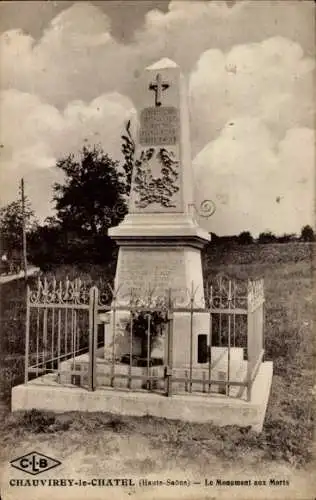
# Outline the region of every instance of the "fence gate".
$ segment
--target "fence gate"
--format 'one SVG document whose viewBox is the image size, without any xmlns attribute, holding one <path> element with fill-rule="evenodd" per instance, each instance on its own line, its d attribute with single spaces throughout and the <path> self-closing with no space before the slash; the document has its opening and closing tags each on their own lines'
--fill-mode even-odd
<svg viewBox="0 0 316 500">
<path fill-rule="evenodd" d="M 79 385 L 79 384 L 92 390 L 93 386 L 95 363 L 91 363 L 95 358 L 96 345 L 92 340 L 96 342 L 97 337 L 91 334 L 96 327 L 97 319 L 96 288 L 88 286 L 78 278 L 73 281 L 67 280 L 58 282 L 54 279 L 51 281 L 39 279 L 35 288 L 27 287 L 26 330 L 25 357 L 25 384 L 31 379 L 37 378 L 44 383 L 57 383 Z"/>
</svg>

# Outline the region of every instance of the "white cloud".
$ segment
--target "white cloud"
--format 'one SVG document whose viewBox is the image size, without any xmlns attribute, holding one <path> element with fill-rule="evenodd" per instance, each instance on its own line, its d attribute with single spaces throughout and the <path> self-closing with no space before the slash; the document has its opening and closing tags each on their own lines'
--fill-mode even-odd
<svg viewBox="0 0 316 500">
<path fill-rule="evenodd" d="M 0 116 L 1 167 L 2 181 L 2 197 L 4 202 L 17 197 L 17 183 L 20 177 L 24 176 L 27 186 L 36 180 L 37 173 L 39 173 L 37 188 L 32 191 L 34 196 L 32 200 L 35 210 L 44 216 L 51 210 L 50 201 L 52 196 L 51 183 L 62 178 L 54 167 L 57 159 L 72 152 L 78 152 L 85 143 L 90 144 L 100 144 L 107 153 L 114 159 L 121 159 L 121 142 L 120 137 L 124 129 L 124 124 L 134 111 L 132 103 L 128 98 L 117 93 L 103 94 L 89 103 L 81 101 L 71 101 L 64 110 L 60 111 L 53 106 L 49 105 L 33 95 L 19 92 L 15 90 L 1 91 L 0 104 L 2 112 Z M 42 189 L 44 189 L 46 200 L 46 206 L 43 197 Z"/>
<path fill-rule="evenodd" d="M 104 93 L 121 88 L 118 82 L 126 82 L 131 67 L 129 61 L 130 47 L 121 45 L 113 39 L 110 33 L 110 23 L 108 17 L 96 7 L 85 2 L 75 4 L 62 12 L 53 20 L 45 31 L 41 39 L 37 42 L 31 37 L 18 30 L 13 30 L 3 33 L 0 38 L 2 74 L 1 84 L 3 88 L 14 88 L 21 91 L 37 95 L 46 101 L 59 107 L 65 107 L 69 101 L 76 99 L 91 100 Z"/>
<path fill-rule="evenodd" d="M 278 36 L 289 38 L 295 36 L 295 40 L 299 43 L 308 54 L 314 53 L 314 40 L 313 36 L 314 16 L 314 7 L 311 2 L 298 2 L 269 0 L 261 1 L 237 1 L 231 8 L 223 1 L 212 1 L 208 2 L 175 0 L 170 2 L 168 12 L 163 14 L 156 11 L 147 13 L 145 28 L 139 31 L 136 37 L 140 47 L 144 48 L 146 53 L 161 57 L 162 53 L 173 59 L 186 70 L 192 68 L 201 53 L 208 49 L 213 48 L 226 51 L 235 45 L 260 42 L 271 37 Z"/>
<path fill-rule="evenodd" d="M 196 194 L 200 201 L 211 197 L 217 205 L 217 212 L 207 224 L 210 229 L 219 234 L 239 232 L 246 228 L 255 233 L 266 228 L 278 233 L 299 231 L 302 225 L 308 222 L 313 225 L 313 207 L 314 185 L 313 179 L 314 163 L 313 103 L 312 74 L 315 65 L 313 59 L 304 57 L 301 46 L 283 37 L 274 37 L 260 43 L 234 46 L 227 54 L 219 50 L 210 49 L 201 55 L 191 76 L 190 84 L 193 138 L 197 148 L 205 146 L 196 157 L 194 162 L 198 185 L 204 187 Z"/>
<path fill-rule="evenodd" d="M 124 121 L 133 108 L 130 98 L 136 103 L 141 99 L 137 83 L 138 74 L 145 66 L 163 57 L 174 59 L 190 76 L 192 149 L 195 154 L 202 150 L 195 159 L 196 172 L 206 190 L 199 197 L 212 197 L 219 207 L 210 222 L 210 229 L 220 233 L 236 232 L 248 227 L 254 231 L 270 225 L 272 230 L 279 230 L 290 213 L 288 226 L 297 228 L 309 220 L 311 201 L 312 152 L 313 100 L 312 73 L 314 62 L 311 56 L 313 49 L 312 29 L 314 9 L 312 2 L 245 1 L 236 3 L 231 9 L 223 2 L 172 1 L 167 12 L 152 11 L 147 14 L 143 28 L 136 33 L 134 41 L 125 45 L 112 38 L 110 18 L 96 7 L 86 2 L 76 3 L 56 16 L 38 41 L 17 29 L 1 35 L 1 84 L 3 88 L 1 107 L 2 174 L 5 178 L 4 199 L 13 197 L 19 175 L 37 176 L 41 188 L 34 190 L 34 206 L 43 214 L 50 197 L 49 183 L 56 178 L 56 171 L 51 168 L 60 155 L 78 151 L 85 141 L 100 143 L 113 158 L 120 157 L 120 137 Z M 297 165 L 307 169 L 300 178 Z M 282 197 L 277 204 L 273 198 Z M 297 203 L 298 196 L 304 199 Z"/>
<path fill-rule="evenodd" d="M 205 227 L 218 234 L 235 234 L 248 229 L 254 234 L 267 229 L 279 234 L 286 232 L 298 232 L 305 223 L 313 224 L 314 173 L 314 134 L 312 130 L 305 128 L 290 129 L 282 141 L 276 144 L 268 129 L 256 120 L 250 118 L 235 121 L 233 126 L 227 124 L 217 139 L 209 143 L 195 158 L 194 165 L 196 184 L 197 205 L 205 199 L 210 199 L 215 202 L 217 208 L 213 217 L 207 221 L 202 222 Z"/>
<path fill-rule="evenodd" d="M 155 60 L 166 56 L 174 60 L 186 71 L 192 70 L 201 53 L 211 48 L 227 51 L 236 45 L 260 42 L 276 35 L 290 38 L 295 34 L 295 39 L 307 52 L 313 44 L 312 30 L 314 12 L 312 2 L 278 2 L 274 1 L 237 2 L 231 9 L 223 2 L 174 1 L 170 3 L 168 12 L 151 11 L 147 14 L 144 27 L 135 34 L 135 40 L 129 44 L 122 44 L 115 40 L 111 34 L 110 19 L 103 11 L 87 2 L 77 2 L 57 15 L 47 28 L 38 42 L 19 30 L 14 30 L 4 33 L 1 38 L 1 58 L 2 74 L 1 83 L 4 88 L 12 87 L 24 92 L 34 93 L 53 105 L 64 107 L 70 101 L 76 99 L 91 100 L 104 93 L 115 90 L 122 92 L 138 92 L 131 88 L 136 73 Z"/>
<path fill-rule="evenodd" d="M 288 128 L 299 126 L 313 126 L 313 90 L 312 72 L 315 65 L 313 59 L 304 57 L 301 47 L 292 41 L 281 37 L 275 37 L 256 44 L 234 46 L 227 54 L 215 49 L 211 49 L 203 53 L 200 57 L 190 79 L 191 107 L 193 117 L 193 138 L 199 146 L 203 146 L 212 137 L 216 136 L 220 130 L 228 120 L 233 121 L 236 116 L 249 116 L 258 118 L 273 130 L 277 138 L 283 137 Z"/>
</svg>

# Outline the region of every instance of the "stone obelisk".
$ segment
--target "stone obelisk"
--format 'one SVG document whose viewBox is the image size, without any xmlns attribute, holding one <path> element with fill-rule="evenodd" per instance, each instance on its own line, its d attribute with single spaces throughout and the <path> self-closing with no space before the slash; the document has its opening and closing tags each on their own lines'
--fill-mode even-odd
<svg viewBox="0 0 316 500">
<path fill-rule="evenodd" d="M 209 239 L 209 233 L 200 227 L 194 217 L 193 183 L 190 146 L 188 103 L 185 80 L 178 65 L 169 59 L 164 59 L 146 68 L 143 75 L 141 93 L 143 101 L 139 111 L 139 122 L 136 140 L 136 152 L 130 193 L 128 214 L 120 225 L 109 230 L 109 235 L 120 245 L 116 272 L 115 285 L 126 291 L 133 288 L 142 292 L 149 288 L 155 288 L 157 294 L 164 293 L 169 288 L 183 292 L 187 289 L 198 288 L 203 296 L 203 282 L 200 250 Z"/>
</svg>

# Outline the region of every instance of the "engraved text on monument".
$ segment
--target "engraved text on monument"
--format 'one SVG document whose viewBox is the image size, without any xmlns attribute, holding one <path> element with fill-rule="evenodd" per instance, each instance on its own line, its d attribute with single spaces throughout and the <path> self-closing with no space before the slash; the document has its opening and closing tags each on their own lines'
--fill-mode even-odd
<svg viewBox="0 0 316 500">
<path fill-rule="evenodd" d="M 174 107 L 169 107 L 147 107 L 142 110 L 140 118 L 140 144 L 145 146 L 166 145 L 172 145 L 177 143 L 179 138 L 179 118 L 178 109 Z"/>
</svg>

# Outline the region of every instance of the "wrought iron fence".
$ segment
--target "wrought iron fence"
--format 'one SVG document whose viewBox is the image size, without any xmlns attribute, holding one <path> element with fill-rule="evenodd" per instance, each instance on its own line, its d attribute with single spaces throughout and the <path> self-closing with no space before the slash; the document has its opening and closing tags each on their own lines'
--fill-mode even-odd
<svg viewBox="0 0 316 500">
<path fill-rule="evenodd" d="M 102 387 L 130 390 L 144 390 L 169 395 L 180 393 L 199 394 L 217 392 L 230 396 L 251 398 L 251 389 L 264 355 L 263 337 L 264 297 L 263 280 L 247 281 L 237 281 L 222 275 L 210 281 L 202 292 L 192 286 L 190 290 L 177 290 L 169 289 L 163 294 L 157 295 L 154 288 L 146 290 L 130 290 L 114 289 L 107 283 L 92 286 L 77 279 L 73 281 L 39 280 L 35 289 L 27 289 L 27 299 L 25 370 L 25 384 L 31 378 L 37 377 L 46 382 L 79 385 L 90 390 Z M 199 333 L 197 323 L 202 318 L 208 330 Z M 182 351 L 182 361 L 178 356 Z"/>
<path fill-rule="evenodd" d="M 248 282 L 247 306 L 247 339 L 248 361 L 247 369 L 248 393 L 248 399 L 251 399 L 251 393 L 252 385 L 264 356 L 264 339 L 263 335 L 264 323 L 264 284 L 262 278 L 261 280 L 251 281 Z"/>
<path fill-rule="evenodd" d="M 72 358 L 75 373 L 76 357 L 80 354 L 89 350 L 89 343 L 91 327 L 91 290 L 79 279 L 72 281 L 57 282 L 56 280 L 49 281 L 45 278 L 42 282 L 39 278 L 35 289 L 27 288 L 26 333 L 25 356 L 25 381 L 27 382 L 30 374 L 37 377 L 44 374 L 55 373 L 60 377 L 62 362 Z"/>
</svg>

